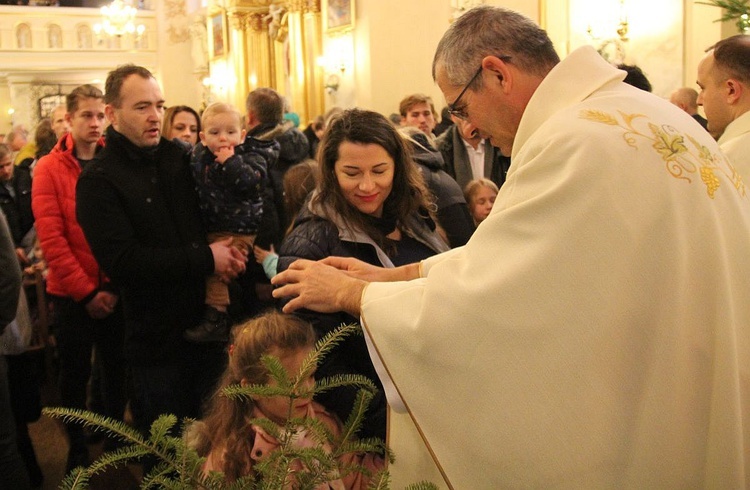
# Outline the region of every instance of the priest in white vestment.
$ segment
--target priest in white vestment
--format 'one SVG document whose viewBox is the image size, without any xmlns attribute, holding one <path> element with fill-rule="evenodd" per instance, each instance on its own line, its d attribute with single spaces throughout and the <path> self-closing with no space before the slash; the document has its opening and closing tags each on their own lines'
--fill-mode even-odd
<svg viewBox="0 0 750 490">
<path fill-rule="evenodd" d="M 704 107 L 708 120 L 708 130 L 715 136 L 722 151 L 745 179 L 750 179 L 750 35 L 736 35 L 720 41 L 710 49 L 698 65 L 697 82 L 701 89 L 697 102 Z"/>
<path fill-rule="evenodd" d="M 404 405 L 434 458 L 447 487 L 459 489 L 536 488 L 745 488 L 750 480 L 750 375 L 750 202 L 744 182 L 710 137 L 691 117 L 667 101 L 622 83 L 625 73 L 612 68 L 590 46 L 578 49 L 560 63 L 546 33 L 520 14 L 497 7 L 479 7 L 466 13 L 449 28 L 436 52 L 432 71 L 452 110 L 512 158 L 512 165 L 491 213 L 466 245 L 411 266 L 380 270 L 350 259 L 330 258 L 320 262 L 299 261 L 274 279 L 276 297 L 291 296 L 285 312 L 304 307 L 322 311 L 344 310 L 359 315 L 391 399 Z"/>
</svg>

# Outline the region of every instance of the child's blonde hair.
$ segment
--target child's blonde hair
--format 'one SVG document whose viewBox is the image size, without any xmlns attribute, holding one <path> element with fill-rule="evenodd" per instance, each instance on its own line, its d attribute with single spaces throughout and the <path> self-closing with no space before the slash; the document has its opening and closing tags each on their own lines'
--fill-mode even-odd
<svg viewBox="0 0 750 490">
<path fill-rule="evenodd" d="M 238 385 L 244 380 L 250 384 L 266 384 L 270 378 L 269 373 L 261 361 L 261 357 L 274 351 L 273 355 L 282 356 L 302 348 L 312 348 L 315 343 L 315 334 L 311 325 L 298 317 L 270 311 L 234 328 L 234 342 L 230 348 L 228 364 L 215 392 L 209 401 L 202 422 L 194 424 L 189 434 L 189 442 L 203 457 L 213 450 L 223 453 L 223 472 L 229 482 L 252 472 L 252 460 L 250 452 L 253 445 L 255 435 L 250 422 L 254 406 L 253 400 L 248 397 L 241 399 L 230 399 L 223 394 L 224 387 Z M 298 373 L 287 373 L 292 377 Z"/>
<path fill-rule="evenodd" d="M 496 194 L 500 191 L 496 184 L 492 181 L 486 178 L 480 178 L 472 180 L 465 186 L 464 191 L 464 195 L 467 203 L 470 207 L 473 203 L 473 199 L 475 195 L 481 187 L 487 187 L 493 190 Z"/>
<path fill-rule="evenodd" d="M 222 102 L 216 102 L 209 105 L 203 112 L 201 116 L 201 127 L 206 130 L 209 119 L 217 115 L 227 113 L 234 114 L 237 119 L 239 128 L 244 130 L 244 120 L 242 114 L 232 105 Z"/>
</svg>

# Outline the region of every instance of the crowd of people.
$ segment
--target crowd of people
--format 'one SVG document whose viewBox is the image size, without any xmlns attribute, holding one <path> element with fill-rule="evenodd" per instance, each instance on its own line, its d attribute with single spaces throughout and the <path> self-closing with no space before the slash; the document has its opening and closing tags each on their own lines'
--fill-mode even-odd
<svg viewBox="0 0 750 490">
<path fill-rule="evenodd" d="M 386 439 L 390 405 L 420 429 L 421 443 L 389 435 L 395 446 L 426 445 L 440 476 L 450 488 L 498 488 L 507 486 L 742 487 L 750 484 L 750 336 L 749 206 L 744 179 L 750 169 L 750 35 L 731 36 L 710 48 L 697 69 L 699 92 L 683 86 L 666 101 L 651 94 L 647 77 L 636 67 L 612 67 L 590 48 L 581 48 L 561 62 L 545 32 L 522 15 L 497 7 L 478 7 L 451 25 L 434 54 L 433 76 L 448 102 L 439 125 L 434 101 L 422 94 L 407 95 L 390 118 L 365 108 L 333 109 L 299 130 L 282 96 L 270 87 L 251 90 L 242 110 L 218 101 L 199 112 L 185 105 L 168 106 L 156 78 L 144 67 L 126 64 L 109 72 L 103 92 L 90 84 L 77 87 L 36 129 L 33 141 L 17 126 L 0 146 L 0 205 L 8 225 L 2 238 L 15 264 L 3 268 L 2 327 L 15 317 L 21 269 L 43 260 L 59 361 L 60 403 L 122 420 L 127 406 L 138 429 L 146 432 L 161 413 L 200 420 L 192 429 L 194 446 L 206 460 L 203 471 L 223 471 L 230 481 L 249 474 L 279 443 L 250 419 L 264 417 L 282 426 L 290 416 L 316 419 L 337 435 L 355 405 L 356 389 L 338 386 L 283 409 L 275 399 L 229 400 L 220 391 L 230 384 L 263 384 L 270 380 L 260 358 L 269 353 L 294 372 L 319 339 L 341 324 L 361 323 L 365 335 L 345 338 L 318 366 L 314 379 L 344 374 L 361 374 L 377 387 L 357 437 Z M 0 483 L 21 489 L 39 486 L 43 476 L 29 444 L 25 418 L 12 411 L 12 358 L 0 363 Z M 65 423 L 69 443 L 67 470 L 91 463 L 83 428 Z M 342 467 L 356 460 L 375 471 L 384 467 L 383 454 L 351 454 Z M 332 479 L 332 488 L 366 488 L 364 474 Z M 86 395 L 92 374 L 101 400 L 94 407 Z"/>
</svg>

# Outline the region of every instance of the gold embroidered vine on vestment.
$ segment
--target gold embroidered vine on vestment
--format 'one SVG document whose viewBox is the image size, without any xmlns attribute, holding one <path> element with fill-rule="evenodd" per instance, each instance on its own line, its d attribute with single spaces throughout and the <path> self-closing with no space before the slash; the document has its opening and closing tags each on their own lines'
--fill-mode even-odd
<svg viewBox="0 0 750 490">
<path fill-rule="evenodd" d="M 657 125 L 648 121 L 647 127 L 650 133 L 637 129 L 633 123 L 636 119 L 649 117 L 643 114 L 627 114 L 621 111 L 617 111 L 622 121 L 617 116 L 598 110 L 589 109 L 580 111 L 581 118 L 608 125 L 617 126 L 625 130 L 622 137 L 629 146 L 638 149 L 637 138 L 642 138 L 651 142 L 654 149 L 658 152 L 665 163 L 666 168 L 673 177 L 685 180 L 690 184 L 693 180 L 691 174 L 699 174 L 701 180 L 706 187 L 708 196 L 713 200 L 716 191 L 720 186 L 721 182 L 719 177 L 723 175 L 728 179 L 743 198 L 746 194 L 746 189 L 741 177 L 725 157 L 711 152 L 708 148 L 690 135 L 686 135 L 669 125 Z"/>
</svg>

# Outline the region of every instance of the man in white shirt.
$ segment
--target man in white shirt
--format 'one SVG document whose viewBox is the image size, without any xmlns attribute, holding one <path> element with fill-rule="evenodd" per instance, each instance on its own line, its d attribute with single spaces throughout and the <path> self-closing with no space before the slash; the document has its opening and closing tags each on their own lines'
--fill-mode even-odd
<svg viewBox="0 0 750 490">
<path fill-rule="evenodd" d="M 719 146 L 736 168 L 746 179 L 750 179 L 750 35 L 736 35 L 716 43 L 699 63 L 697 81 L 701 89 L 697 102 L 704 107 L 710 133 L 718 139 Z"/>
<path fill-rule="evenodd" d="M 446 172 L 454 178 L 463 190 L 471 180 L 482 178 L 490 179 L 500 188 L 503 184 L 510 166 L 510 158 L 505 156 L 486 139 L 481 137 L 474 127 L 470 127 L 467 122 L 455 116 L 450 116 L 455 124 L 436 139 L 436 146 L 444 158 Z"/>
<path fill-rule="evenodd" d="M 349 259 L 329 258 L 321 262 L 297 261 L 274 279 L 276 297 L 291 296 L 284 311 L 306 308 L 359 315 L 390 400 L 403 403 L 428 448 L 448 488 L 747 488 L 750 483 L 750 302 L 746 301 L 750 284 L 750 206 L 745 186 L 711 137 L 670 102 L 622 83 L 625 73 L 612 67 L 591 47 L 578 48 L 561 63 L 546 33 L 524 16 L 502 8 L 483 6 L 470 10 L 453 23 L 439 43 L 433 63 L 433 75 L 453 111 L 514 160 L 491 212 L 466 245 L 413 265 L 381 270 Z M 421 479 L 422 471 L 412 471 L 412 482 Z"/>
</svg>

